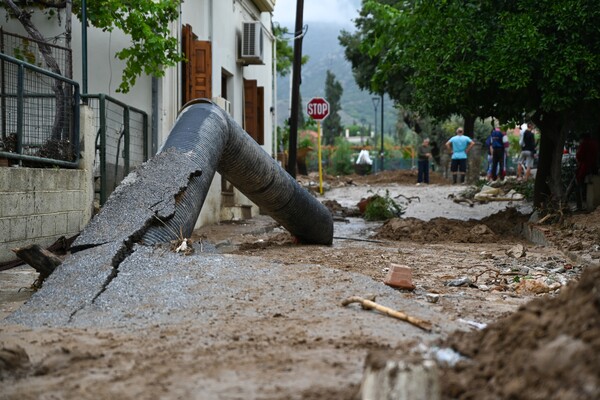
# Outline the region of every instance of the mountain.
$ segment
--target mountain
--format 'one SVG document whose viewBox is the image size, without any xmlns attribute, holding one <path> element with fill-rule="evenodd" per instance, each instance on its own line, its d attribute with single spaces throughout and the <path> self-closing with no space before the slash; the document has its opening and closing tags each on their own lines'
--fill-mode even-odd
<svg viewBox="0 0 600 400">
<path fill-rule="evenodd" d="M 324 23 L 308 22 L 308 30 L 303 40 L 303 54 L 308 55 L 310 60 L 302 67 L 300 89 L 304 111 L 307 103 L 312 97 L 324 97 L 325 87 L 326 71 L 330 69 L 343 88 L 340 116 L 344 125 L 350 125 L 354 123 L 367 126 L 373 125 L 375 112 L 371 94 L 358 88 L 351 70 L 351 64 L 344 58 L 344 48 L 339 44 L 338 37 L 342 29 L 352 31 L 351 27 Z M 285 77 L 278 77 L 277 86 L 277 104 L 278 124 L 282 126 L 285 120 L 289 118 L 290 88 L 291 74 Z M 384 131 L 389 132 L 396 125 L 397 114 L 389 97 L 384 96 Z M 377 109 L 377 123 L 379 132 L 381 124 L 381 103 Z M 289 31 L 293 31 L 293 27 L 288 27 Z M 293 46 L 293 42 L 289 44 Z"/>
</svg>

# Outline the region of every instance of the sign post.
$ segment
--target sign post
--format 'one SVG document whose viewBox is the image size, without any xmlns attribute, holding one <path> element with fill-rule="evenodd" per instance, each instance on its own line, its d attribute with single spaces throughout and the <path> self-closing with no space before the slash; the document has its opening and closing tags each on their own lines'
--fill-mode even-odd
<svg viewBox="0 0 600 400">
<path fill-rule="evenodd" d="M 329 103 L 323 98 L 319 97 L 315 97 L 310 100 L 307 105 L 307 114 L 313 119 L 317 121 L 317 127 L 318 129 L 317 134 L 318 156 L 319 185 L 319 191 L 322 196 L 323 192 L 322 164 L 321 139 L 321 121 L 326 118 L 329 114 Z"/>
</svg>

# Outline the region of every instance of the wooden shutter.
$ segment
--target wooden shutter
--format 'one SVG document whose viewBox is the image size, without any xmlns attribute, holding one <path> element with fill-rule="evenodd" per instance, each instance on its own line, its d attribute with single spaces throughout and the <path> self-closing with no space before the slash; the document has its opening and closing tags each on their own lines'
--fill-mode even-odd
<svg viewBox="0 0 600 400">
<path fill-rule="evenodd" d="M 190 24 L 185 24 L 182 29 L 182 49 L 187 61 L 182 62 L 182 103 L 184 104 L 191 99 L 191 93 L 190 89 L 191 85 L 191 65 L 192 45 L 195 39 Z"/>
<path fill-rule="evenodd" d="M 193 45 L 192 70 L 192 83 L 191 92 L 192 98 L 205 98 L 212 99 L 211 80 L 212 75 L 211 44 L 209 41 L 202 41 L 196 40 Z"/>
<path fill-rule="evenodd" d="M 258 130 L 257 107 L 258 98 L 257 81 L 255 80 L 248 80 L 244 79 L 244 128 L 247 133 L 258 142 Z"/>
<path fill-rule="evenodd" d="M 257 90 L 257 137 L 256 139 L 259 145 L 264 145 L 264 117 L 265 113 L 264 106 L 264 87 L 258 87 Z"/>
<path fill-rule="evenodd" d="M 212 74 L 212 55 L 211 42 L 196 40 L 197 36 L 193 33 L 190 25 L 184 25 L 182 33 L 182 45 L 184 54 L 188 61 L 183 64 L 182 72 L 183 82 L 183 102 L 185 103 L 196 98 L 212 98 L 212 90 L 211 86 Z"/>
</svg>

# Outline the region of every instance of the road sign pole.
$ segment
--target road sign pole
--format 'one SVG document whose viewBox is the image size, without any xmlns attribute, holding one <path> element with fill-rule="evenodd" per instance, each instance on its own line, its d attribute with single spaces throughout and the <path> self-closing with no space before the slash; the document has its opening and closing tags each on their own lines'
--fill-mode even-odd
<svg viewBox="0 0 600 400">
<path fill-rule="evenodd" d="M 317 123 L 317 135 L 318 157 L 318 161 L 319 183 L 319 190 L 321 195 L 323 195 L 323 186 L 322 165 L 322 157 L 321 136 L 321 120 L 318 120 Z"/>
</svg>

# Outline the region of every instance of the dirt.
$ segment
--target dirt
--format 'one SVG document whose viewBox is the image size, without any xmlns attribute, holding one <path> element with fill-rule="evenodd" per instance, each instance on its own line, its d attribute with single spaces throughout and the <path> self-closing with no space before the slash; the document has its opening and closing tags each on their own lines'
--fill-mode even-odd
<svg viewBox="0 0 600 400">
<path fill-rule="evenodd" d="M 568 216 L 558 225 L 537 225 L 528 221 L 531 209 L 520 203 L 500 203 L 472 206 L 453 203 L 447 196 L 464 188 L 449 185 L 434 172 L 431 185 L 415 187 L 416 173 L 406 171 L 368 176 L 326 177 L 327 190 L 322 199 L 337 217 L 333 246 L 304 246 L 267 216 L 206 227 L 195 232 L 192 240 L 214 246 L 232 260 L 250 260 L 257 278 L 218 309 L 181 309 L 192 317 L 168 324 L 111 328 L 32 328 L 0 323 L 0 399 L 67 398 L 97 398 L 152 399 L 156 398 L 283 399 L 354 399 L 360 386 L 364 361 L 370 352 L 383 351 L 391 356 L 406 354 L 421 346 L 449 346 L 469 358 L 453 366 L 443 366 L 441 378 L 444 399 L 596 399 L 600 391 L 598 356 L 600 344 L 599 269 L 587 266 L 600 263 L 600 209 L 588 214 Z M 340 296 L 340 284 L 360 278 L 365 289 L 381 285 L 392 263 L 411 267 L 415 291 L 386 291 L 380 302 L 402 301 L 407 312 L 435 314 L 435 332 L 429 335 L 400 321 L 355 308 L 340 310 L 317 299 L 296 304 L 281 304 L 274 295 L 278 290 L 310 290 Z M 387 191 L 407 206 L 404 217 L 370 223 L 357 216 L 358 201 L 377 191 Z M 36 275 L 24 268 L 2 272 L 2 312 L 5 316 L 25 300 L 18 286 L 33 282 Z M 263 283 L 258 278 L 263 271 L 277 265 L 283 271 L 298 271 L 296 281 Z M 519 233 L 524 226 L 542 232 L 547 244 L 532 244 Z M 298 179 L 314 189 L 315 175 Z M 343 322 L 350 310 L 354 319 Z M 262 317 L 259 310 L 272 310 Z"/>
</svg>

